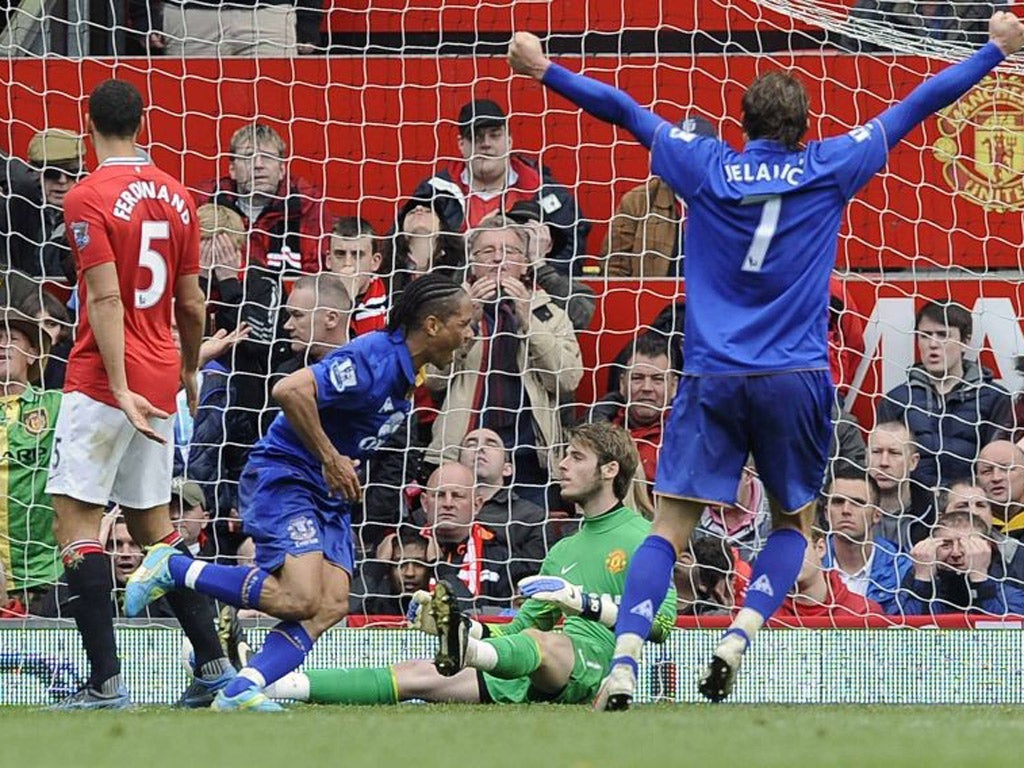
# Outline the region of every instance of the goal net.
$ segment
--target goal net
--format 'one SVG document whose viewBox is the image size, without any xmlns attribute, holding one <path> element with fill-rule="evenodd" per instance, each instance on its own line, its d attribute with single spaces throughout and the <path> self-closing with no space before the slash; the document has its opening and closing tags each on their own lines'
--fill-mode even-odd
<svg viewBox="0 0 1024 768">
<path fill-rule="evenodd" d="M 352 333 L 380 328 L 391 300 L 426 271 L 473 279 L 473 231 L 493 212 L 508 212 L 533 262 L 523 276 L 545 338 L 510 332 L 493 300 L 468 353 L 416 389 L 412 421 L 372 437 L 375 454 L 362 465 L 363 501 L 353 509 L 357 569 L 352 584 L 355 624 L 404 611 L 410 590 L 443 576 L 461 585 L 468 605 L 487 615 L 511 612 L 516 579 L 537 571 L 550 546 L 579 527 L 579 512 L 559 498 L 557 465 L 571 424 L 608 418 L 631 429 L 643 463 L 630 500 L 643 509 L 677 372 L 685 293 L 679 204 L 654 196 L 647 152 L 628 134 L 591 118 L 560 97 L 511 72 L 504 54 L 514 31 L 535 31 L 554 60 L 618 87 L 668 120 L 700 124 L 738 149 L 744 144 L 740 105 L 745 86 L 768 69 L 791 69 L 806 86 L 810 97 L 809 141 L 854 130 L 987 41 L 988 3 L 925 4 L 812 0 L 690 0 L 685 2 L 501 0 L 334 0 L 299 21 L 299 34 L 272 56 L 235 53 L 259 42 L 210 9 L 218 32 L 174 37 L 166 5 L 163 28 L 137 3 L 99 17 L 95 6 L 24 1 L 8 7 L 0 47 L 0 149 L 4 149 L 5 300 L 34 308 L 55 334 L 44 383 L 58 389 L 78 310 L 61 199 L 69 184 L 97 165 L 86 124 L 88 93 L 111 76 L 137 85 L 147 106 L 138 152 L 185 184 L 205 210 L 204 278 L 209 303 L 208 337 L 222 340 L 204 370 L 201 406 L 195 419 L 180 411 L 175 493 L 187 531 L 203 557 L 244 563 L 253 550 L 239 516 L 238 483 L 248 453 L 277 412 L 269 389 L 287 372 L 322 356 L 332 343 L 318 282 L 309 307 L 292 298 L 295 280 L 318 269 L 358 272 L 345 283 L 359 297 Z M 1009 615 L 1024 607 L 1024 562 L 1013 517 L 1024 510 L 1024 455 L 1008 441 L 978 461 L 987 442 L 1016 440 L 1014 409 L 1024 367 L 1020 285 L 1024 157 L 1024 82 L 1019 61 L 1008 61 L 957 102 L 924 122 L 891 152 L 888 165 L 849 205 L 839 243 L 830 314 L 830 341 L 843 430 L 834 455 L 875 478 L 851 525 L 822 500 L 823 563 L 846 590 L 881 604 L 879 623 L 906 620 L 905 585 L 919 576 L 938 591 L 915 602 L 914 614 Z M 8 613 L 67 618 L 56 546 L 44 520 L 53 512 L 41 484 L 52 448 L 52 411 L 26 403 L 16 382 L 6 390 L 4 475 L 24 479 L 0 489 L 0 561 L 6 574 Z M 736 508 L 708 509 L 700 531 L 722 547 L 679 568 L 680 615 L 728 612 L 743 590 L 743 572 L 764 539 L 764 490 L 750 466 Z M 487 515 L 452 524 L 433 472 L 439 461 L 464 462 Z M 949 332 L 965 354 L 954 379 L 935 390 L 922 366 L 927 344 Z M 935 547 L 949 545 L 960 519 L 935 527 L 946 509 L 959 510 L 990 551 L 936 565 Z M 112 515 L 105 527 L 116 583 L 139 558 Z M 497 434 L 505 447 L 496 475 L 487 463 L 479 429 Z M 918 333 L 917 313 L 934 302 L 947 329 Z M 913 403 L 902 411 L 883 407 L 908 380 Z M 866 611 L 830 612 L 832 625 L 863 624 Z M 879 413 L 925 430 L 875 429 Z M 913 559 L 916 544 L 934 538 L 926 569 Z M 936 585 L 954 571 L 962 582 L 953 598 Z M 370 250 L 357 268 L 342 266 L 361 242 Z M 200 44 L 213 44 L 215 55 L 191 56 Z M 857 507 L 850 487 L 832 494 Z"/>
</svg>

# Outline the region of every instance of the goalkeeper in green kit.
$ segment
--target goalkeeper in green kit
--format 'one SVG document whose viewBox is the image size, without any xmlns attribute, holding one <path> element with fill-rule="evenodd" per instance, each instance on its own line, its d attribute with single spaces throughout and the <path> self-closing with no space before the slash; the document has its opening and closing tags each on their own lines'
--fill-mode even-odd
<svg viewBox="0 0 1024 768">
<path fill-rule="evenodd" d="M 515 618 L 508 624 L 487 626 L 461 615 L 448 585 L 440 581 L 433 594 L 416 592 L 410 613 L 414 627 L 438 636 L 439 648 L 434 662 L 412 661 L 379 668 L 312 670 L 287 675 L 265 691 L 269 697 L 322 703 L 389 704 L 415 699 L 437 702 L 494 703 L 552 702 L 567 703 L 589 702 L 594 698 L 610 663 L 614 647 L 613 629 L 629 560 L 649 531 L 649 523 L 623 503 L 640 463 L 629 433 L 609 423 L 584 424 L 572 430 L 566 454 L 559 466 L 562 499 L 576 504 L 584 515 L 581 530 L 556 544 L 545 559 L 539 574 L 519 581 L 520 593 L 528 598 Z M 676 595 L 671 589 L 655 618 L 649 640 L 663 643 L 675 623 Z M 564 626 L 559 630 L 554 627 L 564 617 Z"/>
</svg>

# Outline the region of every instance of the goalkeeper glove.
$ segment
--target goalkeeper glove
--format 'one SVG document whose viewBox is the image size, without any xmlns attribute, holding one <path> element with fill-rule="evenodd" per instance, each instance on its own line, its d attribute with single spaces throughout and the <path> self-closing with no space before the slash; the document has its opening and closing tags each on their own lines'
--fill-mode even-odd
<svg viewBox="0 0 1024 768">
<path fill-rule="evenodd" d="M 411 628 L 417 629 L 427 634 L 438 636 L 438 629 L 430 608 L 432 600 L 432 594 L 424 590 L 418 590 L 413 593 L 406 615 L 406 619 Z M 469 636 L 478 640 L 487 637 L 489 633 L 484 625 L 474 619 L 469 619 L 470 624 L 469 631 Z"/>
<path fill-rule="evenodd" d="M 558 607 L 565 616 L 577 616 L 600 623 L 609 628 L 614 628 L 617 617 L 618 607 L 608 595 L 585 594 L 582 588 L 556 576 L 535 575 L 519 580 L 518 588 L 521 594 L 527 597 L 550 603 Z"/>
</svg>

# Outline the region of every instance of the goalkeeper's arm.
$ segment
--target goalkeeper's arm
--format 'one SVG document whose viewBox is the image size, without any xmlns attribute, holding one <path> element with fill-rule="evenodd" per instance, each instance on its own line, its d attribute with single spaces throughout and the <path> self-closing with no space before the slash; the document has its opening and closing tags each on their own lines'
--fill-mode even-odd
<svg viewBox="0 0 1024 768">
<path fill-rule="evenodd" d="M 527 597 L 555 605 L 566 616 L 579 616 L 585 619 L 598 622 L 611 629 L 615 626 L 618 613 L 618 607 L 609 595 L 586 594 L 581 587 L 573 584 L 560 577 L 547 575 L 537 575 L 524 578 L 518 583 L 520 593 Z"/>
<path fill-rule="evenodd" d="M 581 587 L 572 584 L 557 576 L 536 575 L 522 579 L 519 583 L 519 591 L 528 597 L 555 605 L 567 616 L 577 616 L 600 623 L 610 629 L 614 629 L 618 614 L 618 606 L 610 595 L 585 594 Z M 663 643 L 675 625 L 676 596 L 674 586 L 669 591 L 654 620 L 648 640 L 655 643 Z"/>
</svg>

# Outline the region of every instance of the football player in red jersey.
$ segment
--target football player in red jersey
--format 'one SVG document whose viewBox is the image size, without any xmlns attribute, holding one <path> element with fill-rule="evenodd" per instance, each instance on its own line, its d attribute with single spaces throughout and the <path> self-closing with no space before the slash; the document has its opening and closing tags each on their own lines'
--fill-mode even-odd
<svg viewBox="0 0 1024 768">
<path fill-rule="evenodd" d="M 107 80 L 90 94 L 87 124 L 99 162 L 96 171 L 66 194 L 65 217 L 78 273 L 80 312 L 77 340 L 69 356 L 62 407 L 58 415 L 47 490 L 53 497 L 56 533 L 65 567 L 71 606 L 90 664 L 90 675 L 83 689 L 57 706 L 68 708 L 124 708 L 130 701 L 122 682 L 113 629 L 110 568 L 98 537 L 103 512 L 110 501 L 120 504 L 133 539 L 143 545 L 164 542 L 188 552 L 168 517 L 173 458 L 173 414 L 180 381 L 195 409 L 197 360 L 206 309 L 198 281 L 199 228 L 191 196 L 179 182 L 135 154 L 135 142 L 141 127 L 143 103 L 137 88 L 123 81 Z M 196 651 L 196 677 L 180 703 L 191 706 L 206 705 L 234 673 L 217 639 L 211 603 L 190 592 L 176 592 L 168 598 Z M 180 358 L 171 334 L 172 308 L 180 336 Z"/>
</svg>

